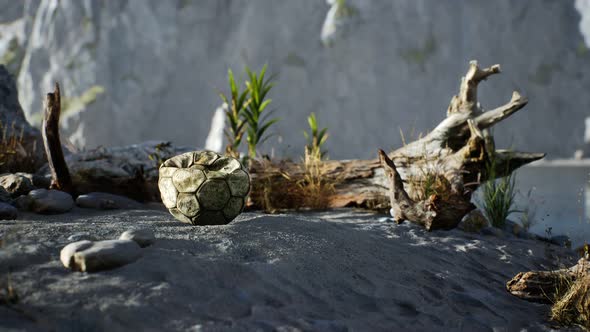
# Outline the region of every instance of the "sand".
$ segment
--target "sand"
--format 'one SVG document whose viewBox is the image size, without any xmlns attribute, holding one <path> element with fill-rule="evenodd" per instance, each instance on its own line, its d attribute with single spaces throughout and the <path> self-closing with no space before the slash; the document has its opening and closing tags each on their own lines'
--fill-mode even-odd
<svg viewBox="0 0 590 332">
<path fill-rule="evenodd" d="M 77 208 L 69 214 L 50 216 L 24 214 L 17 221 L 0 221 L 0 234 L 6 242 L 0 252 L 0 271 L 3 279 L 10 268 L 13 284 L 19 296 L 19 303 L 10 307 L 0 305 L 0 330 L 15 331 L 165 331 L 518 331 L 524 329 L 531 331 L 552 330 L 547 318 L 549 306 L 527 302 L 512 296 L 505 289 L 505 283 L 519 271 L 554 268 L 557 262 L 570 263 L 572 252 L 539 241 L 465 233 L 461 230 L 428 232 L 408 223 L 397 225 L 379 220 L 384 216 L 351 210 L 271 215 L 244 213 L 227 226 L 195 227 L 177 222 L 164 210 L 151 207 L 139 210 L 113 211 L 96 211 Z M 114 270 L 89 274 L 67 271 L 58 260 L 60 251 L 68 242 L 67 237 L 78 232 L 87 232 L 99 239 L 116 239 L 123 231 L 135 227 L 152 228 L 158 241 L 144 250 L 143 256 L 136 262 Z"/>
</svg>

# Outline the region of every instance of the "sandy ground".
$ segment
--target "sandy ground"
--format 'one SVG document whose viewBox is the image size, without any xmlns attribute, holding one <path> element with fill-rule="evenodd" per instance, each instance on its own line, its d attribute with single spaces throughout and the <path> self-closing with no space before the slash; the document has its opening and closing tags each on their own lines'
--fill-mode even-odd
<svg viewBox="0 0 590 332">
<path fill-rule="evenodd" d="M 350 210 L 276 215 L 244 213 L 228 226 L 195 227 L 177 222 L 164 210 L 152 209 L 102 212 L 80 209 L 64 215 L 46 216 L 23 214 L 18 221 L 0 221 L 0 234 L 6 242 L 0 252 L 0 270 L 3 278 L 10 268 L 13 284 L 20 298 L 18 304 L 11 307 L 0 306 L 0 330 L 56 331 L 247 331 L 517 331 L 521 330 L 540 331 L 552 329 L 547 320 L 548 306 L 524 301 L 510 295 L 505 289 L 505 283 L 518 272 L 555 267 L 556 257 L 564 263 L 572 253 L 539 241 L 469 234 L 459 230 L 427 232 L 408 223 L 400 225 L 378 221 L 383 216 Z M 152 228 L 158 239 L 136 262 L 114 270 L 91 274 L 67 271 L 60 263 L 58 255 L 72 233 L 87 232 L 99 239 L 116 239 L 123 231 L 135 227 Z"/>
</svg>

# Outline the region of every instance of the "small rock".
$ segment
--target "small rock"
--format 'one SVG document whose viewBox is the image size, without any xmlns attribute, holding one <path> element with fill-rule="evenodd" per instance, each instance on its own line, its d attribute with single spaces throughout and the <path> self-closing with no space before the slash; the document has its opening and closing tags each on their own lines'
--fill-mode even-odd
<svg viewBox="0 0 590 332">
<path fill-rule="evenodd" d="M 96 238 L 88 233 L 82 232 L 78 232 L 80 233 L 75 233 L 71 235 L 66 239 L 71 242 L 76 242 L 84 240 L 92 241 L 96 241 Z"/>
<path fill-rule="evenodd" d="M 487 227 L 485 227 L 481 229 L 480 233 L 484 235 L 489 235 L 499 237 L 504 237 L 505 235 L 505 231 L 504 233 L 501 229 L 491 226 Z"/>
<path fill-rule="evenodd" d="M 42 214 L 58 214 L 70 211 L 74 206 L 74 202 L 70 194 L 57 190 L 36 189 L 29 192 L 29 195 L 17 197 L 16 204 L 19 209 L 26 210 Z"/>
<path fill-rule="evenodd" d="M 79 207 L 105 210 L 112 209 L 130 209 L 139 207 L 140 203 L 136 201 L 123 196 L 100 192 L 93 192 L 84 195 L 80 195 L 76 200 L 76 203 Z"/>
<path fill-rule="evenodd" d="M 33 182 L 33 175 L 25 173 L 18 173 L 10 174 L 6 174 L 0 175 L 0 186 L 4 187 L 7 192 L 13 197 L 17 197 L 19 196 L 28 194 L 30 191 L 35 189 Z"/>
<path fill-rule="evenodd" d="M 133 229 L 123 232 L 119 238 L 121 240 L 130 240 L 134 241 L 141 247 L 147 247 L 155 242 L 155 235 L 151 229 Z"/>
<path fill-rule="evenodd" d="M 136 242 L 129 240 L 112 240 L 93 242 L 85 240 L 77 242 L 71 243 L 64 247 L 60 254 L 60 260 L 65 267 L 74 271 L 87 272 L 94 272 L 116 268 L 133 262 L 141 256 L 142 252 L 140 247 Z"/>
<path fill-rule="evenodd" d="M 13 206 L 9 204 L 1 202 L 0 203 L 0 220 L 12 220 L 16 219 L 18 214 L 18 210 Z"/>
</svg>

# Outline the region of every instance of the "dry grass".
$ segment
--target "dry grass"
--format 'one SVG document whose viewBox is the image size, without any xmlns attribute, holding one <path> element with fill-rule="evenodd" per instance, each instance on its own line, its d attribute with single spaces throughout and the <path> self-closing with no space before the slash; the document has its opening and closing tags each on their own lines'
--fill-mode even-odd
<svg viewBox="0 0 590 332">
<path fill-rule="evenodd" d="M 563 325 L 580 325 L 587 329 L 590 329 L 590 275 L 587 275 L 574 281 L 568 280 L 564 280 L 564 290 L 554 304 L 551 310 L 551 319 Z"/>
<path fill-rule="evenodd" d="M 25 172 L 32 173 L 36 171 L 39 166 L 36 156 L 37 149 L 36 140 L 33 144 L 32 151 L 27 151 L 25 148 L 24 135 L 24 128 L 20 128 L 20 130 L 16 127 L 14 122 L 9 126 L 0 122 L 0 173 L 11 172 Z"/>
<path fill-rule="evenodd" d="M 18 295 L 16 291 L 12 282 L 10 273 L 8 273 L 5 280 L 3 280 L 0 286 L 0 305 L 10 305 L 17 304 L 19 299 Z"/>
<path fill-rule="evenodd" d="M 409 187 L 408 193 L 414 201 L 421 201 L 429 199 L 433 195 L 437 196 L 440 201 L 445 201 L 449 196 L 451 192 L 451 185 L 444 175 L 444 172 L 441 165 L 436 161 L 428 162 L 425 158 L 415 162 L 418 168 L 418 172 L 413 173 L 413 175 L 407 177 L 405 181 Z"/>
<path fill-rule="evenodd" d="M 252 183 L 252 190 L 250 196 L 254 207 L 259 208 L 268 213 L 276 213 L 285 210 L 296 210 L 305 208 L 318 210 L 329 208 L 330 197 L 334 194 L 337 181 L 327 176 L 322 160 L 317 156 L 306 154 L 302 162 L 295 168 L 286 163 L 274 163 L 269 160 L 257 160 L 254 174 L 258 175 Z"/>
</svg>

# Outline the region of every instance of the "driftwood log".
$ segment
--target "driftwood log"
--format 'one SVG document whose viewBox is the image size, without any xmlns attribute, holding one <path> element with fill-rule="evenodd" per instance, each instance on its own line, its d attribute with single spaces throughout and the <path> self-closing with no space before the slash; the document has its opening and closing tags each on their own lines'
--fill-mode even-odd
<svg viewBox="0 0 590 332">
<path fill-rule="evenodd" d="M 504 150 L 496 150 L 494 140 L 488 129 L 523 108 L 528 100 L 515 91 L 510 101 L 504 105 L 492 110 L 484 111 L 477 99 L 478 84 L 490 76 L 500 72 L 499 64 L 482 69 L 472 60 L 466 75 L 462 79 L 458 95 L 452 97 L 445 119 L 427 135 L 388 154 L 381 151 L 377 160 L 326 161 L 323 165 L 323 175 L 335 183 L 335 191 L 330 199 L 329 207 L 343 207 L 352 206 L 374 208 L 391 208 L 391 215 L 399 222 L 407 220 L 423 225 L 427 229 L 449 229 L 455 227 L 474 206 L 470 201 L 472 194 L 480 184 L 490 179 L 506 176 L 521 166 L 544 157 L 544 153 L 527 153 Z M 302 172 L 298 163 L 282 162 L 271 167 L 254 163 L 251 172 L 253 181 L 284 181 L 284 174 L 297 174 Z M 437 186 L 439 190 L 424 191 L 425 186 Z M 493 170 L 488 172 L 488 165 L 493 165 Z"/>
<path fill-rule="evenodd" d="M 556 299 L 558 293 L 564 294 L 572 284 L 581 279 L 590 277 L 590 261 L 582 257 L 575 266 L 570 268 L 551 271 L 538 271 L 520 272 L 506 284 L 507 290 L 513 295 L 529 301 L 545 303 L 553 303 Z"/>
<path fill-rule="evenodd" d="M 59 122 L 61 111 L 61 98 L 59 85 L 56 81 L 53 93 L 48 93 L 44 101 L 44 114 L 42 126 L 42 136 L 48 163 L 52 177 L 50 188 L 59 190 L 74 194 L 74 189 L 68 168 L 63 153 L 59 132 Z"/>
</svg>

